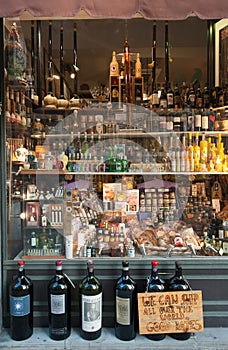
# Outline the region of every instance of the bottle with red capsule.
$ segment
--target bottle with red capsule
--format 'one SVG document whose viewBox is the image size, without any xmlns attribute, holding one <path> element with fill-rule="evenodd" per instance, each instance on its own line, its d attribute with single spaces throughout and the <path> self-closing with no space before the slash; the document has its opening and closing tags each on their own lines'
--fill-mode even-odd
<svg viewBox="0 0 228 350">
<path fill-rule="evenodd" d="M 152 260 L 151 265 L 151 275 L 148 277 L 146 285 L 146 292 L 164 292 L 166 288 L 165 287 L 165 281 L 159 277 L 158 268 L 159 265 L 157 260 Z M 161 340 L 165 338 L 166 334 L 160 333 L 158 334 L 147 334 L 146 337 L 151 340 L 155 340 L 156 341 Z"/>
<path fill-rule="evenodd" d="M 33 284 L 30 278 L 26 276 L 24 268 L 24 261 L 19 260 L 18 263 L 18 270 L 16 278 L 12 282 L 9 287 L 10 305 L 10 320 L 11 336 L 13 340 L 24 340 L 30 337 L 33 333 Z"/>
</svg>

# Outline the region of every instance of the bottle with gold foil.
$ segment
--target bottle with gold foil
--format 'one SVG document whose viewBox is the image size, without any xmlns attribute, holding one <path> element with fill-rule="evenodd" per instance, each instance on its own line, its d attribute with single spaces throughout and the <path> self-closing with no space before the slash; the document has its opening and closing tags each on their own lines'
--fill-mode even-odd
<svg viewBox="0 0 228 350">
<path fill-rule="evenodd" d="M 140 57 L 140 53 L 137 53 L 137 56 L 135 64 L 135 77 L 137 78 L 141 78 L 142 74 L 142 67 Z"/>
<path fill-rule="evenodd" d="M 116 57 L 116 53 L 117 52 L 113 51 L 112 56 L 112 60 L 110 64 L 110 76 L 119 76 L 119 65 Z"/>
</svg>

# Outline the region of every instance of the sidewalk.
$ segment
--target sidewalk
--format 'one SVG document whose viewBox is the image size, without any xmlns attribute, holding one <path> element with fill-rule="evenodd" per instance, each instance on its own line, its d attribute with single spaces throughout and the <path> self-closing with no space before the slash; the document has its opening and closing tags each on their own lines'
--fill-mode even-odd
<svg viewBox="0 0 228 350">
<path fill-rule="evenodd" d="M 14 341 L 10 338 L 8 330 L 4 330 L 0 336 L 0 349 L 47 350 L 100 350 L 149 350 L 153 349 L 172 350 L 178 349 L 191 350 L 228 350 L 228 328 L 205 328 L 204 332 L 192 334 L 191 338 L 185 341 L 177 341 L 168 336 L 163 341 L 150 341 L 145 336 L 139 335 L 133 340 L 127 342 L 121 341 L 115 337 L 113 328 L 106 328 L 102 330 L 102 336 L 98 339 L 94 341 L 86 341 L 80 338 L 78 329 L 72 329 L 71 336 L 67 339 L 63 341 L 54 341 L 49 338 L 47 328 L 35 328 L 33 336 L 24 341 Z"/>
</svg>

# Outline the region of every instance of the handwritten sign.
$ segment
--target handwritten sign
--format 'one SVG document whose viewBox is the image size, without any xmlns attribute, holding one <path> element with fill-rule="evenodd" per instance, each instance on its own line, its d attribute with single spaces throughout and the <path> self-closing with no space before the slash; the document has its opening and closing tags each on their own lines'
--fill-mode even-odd
<svg viewBox="0 0 228 350">
<path fill-rule="evenodd" d="M 191 332 L 202 332 L 204 327 L 203 323 L 202 292 L 200 291 L 195 291 L 189 290 L 191 291 L 164 292 L 158 293 L 138 293 L 139 328 L 139 333 L 142 334 L 176 333 Z"/>
</svg>

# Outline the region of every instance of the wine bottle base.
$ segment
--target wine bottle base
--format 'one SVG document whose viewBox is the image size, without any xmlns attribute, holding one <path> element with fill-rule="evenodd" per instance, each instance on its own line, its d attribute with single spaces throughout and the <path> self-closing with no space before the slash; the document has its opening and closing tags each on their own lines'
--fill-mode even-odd
<svg viewBox="0 0 228 350">
<path fill-rule="evenodd" d="M 80 335 L 83 339 L 88 340 L 94 340 L 98 339 L 101 335 L 101 330 L 96 332 L 86 332 L 81 330 Z"/>
<path fill-rule="evenodd" d="M 191 337 L 191 333 L 185 332 L 187 333 L 172 333 L 168 335 L 174 339 L 179 340 L 187 340 Z"/>
<path fill-rule="evenodd" d="M 49 334 L 49 337 L 54 340 L 59 341 L 67 339 L 70 335 L 70 333 L 67 333 L 69 334 L 62 336 L 61 334 L 60 336 L 54 335 Z"/>
<path fill-rule="evenodd" d="M 150 334 L 146 335 L 147 338 L 154 341 L 158 341 L 163 340 L 166 336 L 166 334 Z"/>
<path fill-rule="evenodd" d="M 18 336 L 12 335 L 11 334 L 11 338 L 16 341 L 21 341 L 25 340 L 29 338 L 33 335 L 33 332 L 32 332 L 27 335 L 23 337 L 21 337 L 21 335 L 17 337 Z"/>
</svg>

